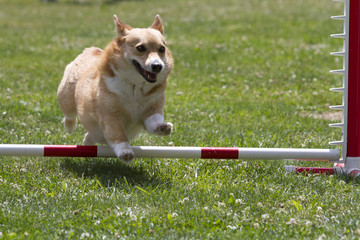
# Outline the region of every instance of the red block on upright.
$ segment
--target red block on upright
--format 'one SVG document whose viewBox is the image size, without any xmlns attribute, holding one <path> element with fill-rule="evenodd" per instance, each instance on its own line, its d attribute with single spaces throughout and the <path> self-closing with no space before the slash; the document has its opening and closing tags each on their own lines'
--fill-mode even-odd
<svg viewBox="0 0 360 240">
<path fill-rule="evenodd" d="M 349 4 L 350 8 L 349 19 L 349 40 L 348 51 L 349 55 L 348 64 L 348 113 L 347 136 L 347 157 L 360 157 L 360 13 L 360 0 L 350 0 Z"/>
</svg>

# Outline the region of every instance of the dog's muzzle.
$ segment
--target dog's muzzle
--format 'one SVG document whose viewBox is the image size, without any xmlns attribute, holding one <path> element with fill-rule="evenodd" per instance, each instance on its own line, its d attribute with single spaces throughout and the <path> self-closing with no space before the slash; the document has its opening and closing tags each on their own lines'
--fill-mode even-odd
<svg viewBox="0 0 360 240">
<path fill-rule="evenodd" d="M 147 71 L 143 68 L 141 66 L 136 60 L 133 60 L 133 64 L 140 74 L 147 82 L 151 83 L 155 83 L 157 80 L 157 74 L 162 71 L 162 66 L 160 62 L 158 62 L 154 61 L 151 65 L 152 72 Z"/>
</svg>

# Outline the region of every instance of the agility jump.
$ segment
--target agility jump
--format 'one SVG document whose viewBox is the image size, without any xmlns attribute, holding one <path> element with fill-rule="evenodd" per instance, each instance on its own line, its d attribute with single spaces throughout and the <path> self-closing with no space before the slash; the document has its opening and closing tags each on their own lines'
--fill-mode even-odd
<svg viewBox="0 0 360 240">
<path fill-rule="evenodd" d="M 131 147 L 136 158 L 188 158 L 193 159 L 197 158 L 208 159 L 249 159 L 280 160 L 291 159 L 298 160 L 327 161 L 335 163 L 337 167 L 331 168 L 321 168 L 285 166 L 285 170 L 293 172 L 306 172 L 332 174 L 336 172 L 341 172 L 346 173 L 352 176 L 356 176 L 360 174 L 360 1 L 356 0 L 342 0 L 344 3 L 344 15 L 338 16 L 333 16 L 332 19 L 344 21 L 344 32 L 339 34 L 334 34 L 330 37 L 343 39 L 343 51 L 331 53 L 331 55 L 343 57 L 343 64 L 342 69 L 336 70 L 332 70 L 331 73 L 342 75 L 343 85 L 329 90 L 339 92 L 343 94 L 341 105 L 333 106 L 329 108 L 343 111 L 341 123 L 330 124 L 330 127 L 337 127 L 342 129 L 342 139 L 338 141 L 333 141 L 328 144 L 337 146 L 341 149 L 305 149 L 283 148 L 230 148 L 196 147 L 166 147 L 144 146 L 135 146 Z M 110 147 L 104 146 L 51 145 L 32 145 L 10 144 L 0 144 L 0 156 L 33 156 L 56 157 L 115 157 L 114 151 Z"/>
</svg>

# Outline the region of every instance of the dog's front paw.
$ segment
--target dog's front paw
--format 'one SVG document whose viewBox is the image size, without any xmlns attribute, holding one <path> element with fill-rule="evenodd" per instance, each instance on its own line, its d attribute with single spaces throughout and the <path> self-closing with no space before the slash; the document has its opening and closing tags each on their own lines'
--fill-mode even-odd
<svg viewBox="0 0 360 240">
<path fill-rule="evenodd" d="M 164 117 L 160 114 L 154 114 L 147 118 L 144 123 L 146 128 L 149 133 L 158 135 L 163 136 L 168 135 L 172 132 L 173 124 L 169 122 L 164 122 Z"/>
<path fill-rule="evenodd" d="M 166 123 L 162 123 L 157 126 L 155 130 L 155 133 L 159 135 L 165 136 L 171 134 L 173 126 L 173 124 L 169 122 L 164 122 Z"/>
<path fill-rule="evenodd" d="M 122 149 L 118 155 L 119 159 L 126 163 L 130 163 L 134 158 L 135 157 L 134 152 L 130 149 L 123 149 L 123 151 Z"/>
<path fill-rule="evenodd" d="M 134 158 L 135 157 L 134 153 L 127 142 L 123 142 L 118 144 L 113 144 L 112 146 L 117 157 L 121 160 L 126 163 L 130 163 Z"/>
</svg>

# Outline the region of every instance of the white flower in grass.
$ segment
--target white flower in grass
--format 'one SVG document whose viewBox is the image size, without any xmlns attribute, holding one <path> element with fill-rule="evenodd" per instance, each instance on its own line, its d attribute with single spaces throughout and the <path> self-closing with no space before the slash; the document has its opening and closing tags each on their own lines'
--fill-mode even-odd
<svg viewBox="0 0 360 240">
<path fill-rule="evenodd" d="M 264 214 L 260 217 L 262 217 L 262 219 L 269 219 L 269 214 Z"/>
<path fill-rule="evenodd" d="M 238 229 L 237 228 L 237 226 L 230 225 L 226 225 L 228 226 L 226 227 L 232 230 Z"/>
<path fill-rule="evenodd" d="M 179 215 L 175 212 L 170 215 L 173 217 L 173 218 L 178 216 Z"/>
<path fill-rule="evenodd" d="M 253 226 L 255 228 L 259 228 L 260 226 L 260 224 L 258 223 L 254 223 Z"/>
<path fill-rule="evenodd" d="M 85 232 L 81 234 L 80 239 L 89 238 L 90 236 L 90 234 L 86 232 Z"/>
<path fill-rule="evenodd" d="M 240 205 L 244 204 L 243 203 L 242 199 L 236 199 L 235 202 L 235 204 Z"/>
<path fill-rule="evenodd" d="M 307 226 L 311 226 L 313 223 L 311 221 L 307 220 L 305 222 L 306 227 Z"/>
<path fill-rule="evenodd" d="M 47 192 L 48 191 L 44 188 L 42 188 L 41 191 L 42 194 L 46 194 Z"/>
<path fill-rule="evenodd" d="M 298 221 L 294 218 L 290 218 L 289 222 L 286 222 L 286 224 L 291 225 L 295 225 L 297 222 Z"/>
<path fill-rule="evenodd" d="M 331 219 L 332 220 L 337 223 L 339 223 L 339 221 L 338 221 L 336 216 L 332 216 Z"/>
<path fill-rule="evenodd" d="M 98 221 L 97 221 L 93 224 L 98 225 L 100 224 L 100 223 L 99 219 Z"/>
<path fill-rule="evenodd" d="M 189 198 L 185 197 L 184 199 L 180 200 L 179 199 L 179 203 L 183 203 L 182 204 L 189 201 Z"/>
<path fill-rule="evenodd" d="M 134 221 L 137 221 L 137 216 L 135 214 L 131 213 L 130 214 L 130 219 Z"/>
<path fill-rule="evenodd" d="M 257 207 L 261 207 L 262 209 L 263 205 L 261 202 L 258 202 L 257 205 Z"/>
<path fill-rule="evenodd" d="M 328 239 L 327 238 L 325 234 L 324 234 L 323 234 L 319 236 L 318 240 Z"/>
</svg>

